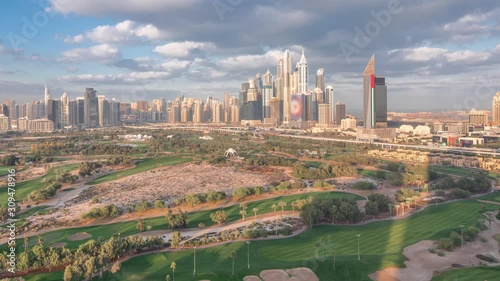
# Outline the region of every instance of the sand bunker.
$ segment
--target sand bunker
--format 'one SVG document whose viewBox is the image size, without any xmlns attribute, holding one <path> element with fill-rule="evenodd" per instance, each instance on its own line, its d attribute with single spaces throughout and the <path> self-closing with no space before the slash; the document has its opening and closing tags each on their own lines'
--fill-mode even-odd
<svg viewBox="0 0 500 281">
<path fill-rule="evenodd" d="M 488 254 L 500 260 L 500 254 L 498 250 L 498 243 L 493 237 L 500 232 L 500 222 L 497 220 L 492 223 L 491 228 L 479 233 L 480 237 L 484 237 L 488 241 L 482 242 L 479 237 L 474 241 L 465 244 L 462 251 L 459 247 L 451 252 L 445 252 L 445 256 L 441 257 L 436 254 L 429 253 L 428 249 L 434 247 L 434 241 L 424 240 L 404 248 L 403 253 L 408 259 L 405 263 L 407 267 L 405 268 L 389 267 L 369 275 L 372 280 L 385 281 L 403 281 L 410 280 L 427 281 L 431 280 L 435 272 L 441 272 L 444 270 L 452 268 L 452 265 L 460 265 L 465 267 L 480 266 L 480 260 L 474 256 L 478 254 Z M 489 266 L 498 266 L 500 263 L 488 263 Z"/>
<path fill-rule="evenodd" d="M 82 233 L 77 233 L 70 236 L 68 240 L 73 241 L 78 241 L 87 239 L 92 237 L 93 236 L 85 232 L 80 232 Z"/>
<path fill-rule="evenodd" d="M 242 280 L 245 281 L 263 281 L 257 276 L 247 276 Z"/>
<path fill-rule="evenodd" d="M 51 245 L 50 246 L 50 247 L 57 248 L 62 248 L 66 246 L 68 244 L 65 242 L 58 242 L 60 243 L 55 243 Z"/>
<path fill-rule="evenodd" d="M 260 273 L 260 279 L 256 276 L 249 276 L 245 277 L 244 281 L 261 281 L 259 280 L 268 281 L 285 281 L 289 280 L 298 281 L 320 281 L 316 275 L 313 271 L 308 268 L 294 268 L 296 269 L 280 270 L 265 270 Z"/>
</svg>

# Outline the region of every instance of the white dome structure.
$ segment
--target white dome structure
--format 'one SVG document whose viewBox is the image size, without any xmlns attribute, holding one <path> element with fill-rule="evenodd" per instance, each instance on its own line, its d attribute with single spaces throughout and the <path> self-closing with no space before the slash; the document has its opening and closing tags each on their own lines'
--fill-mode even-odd
<svg viewBox="0 0 500 281">
<path fill-rule="evenodd" d="M 239 157 L 238 153 L 233 148 L 229 148 L 228 151 L 227 149 L 224 155 L 226 158 L 233 157 Z"/>
</svg>

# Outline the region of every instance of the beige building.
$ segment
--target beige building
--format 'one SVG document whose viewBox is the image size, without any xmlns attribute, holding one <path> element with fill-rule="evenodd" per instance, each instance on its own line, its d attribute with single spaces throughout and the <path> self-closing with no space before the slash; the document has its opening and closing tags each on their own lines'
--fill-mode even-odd
<svg viewBox="0 0 500 281">
<path fill-rule="evenodd" d="M 469 114 L 469 123 L 472 124 L 483 125 L 488 124 L 488 117 L 486 113 L 486 112 L 474 109 L 472 109 Z"/>
<path fill-rule="evenodd" d="M 356 119 L 351 118 L 341 119 L 341 130 L 344 131 L 349 129 L 356 130 Z"/>
<path fill-rule="evenodd" d="M 492 101 L 492 125 L 500 125 L 500 92 L 497 92 Z"/>
<path fill-rule="evenodd" d="M 329 104 L 323 103 L 318 105 L 318 117 L 319 125 L 325 127 L 330 126 L 332 123 L 331 105 Z"/>
<path fill-rule="evenodd" d="M 11 121 L 9 117 L 3 114 L 0 114 L 0 131 L 4 131 L 11 130 Z"/>
<path fill-rule="evenodd" d="M 28 123 L 28 128 L 27 130 L 31 132 L 50 132 L 54 131 L 54 123 L 51 121 L 47 119 L 38 119 L 36 120 L 29 120 Z"/>
</svg>

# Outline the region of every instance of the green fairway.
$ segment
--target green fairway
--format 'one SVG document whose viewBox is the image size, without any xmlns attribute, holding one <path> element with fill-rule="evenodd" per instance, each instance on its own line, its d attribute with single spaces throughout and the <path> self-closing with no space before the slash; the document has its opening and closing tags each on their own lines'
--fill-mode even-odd
<svg viewBox="0 0 500 281">
<path fill-rule="evenodd" d="M 436 166 L 432 165 L 434 166 L 430 166 L 430 170 L 435 172 L 448 174 L 462 176 L 472 176 L 479 171 L 483 171 L 480 169 L 475 169 L 469 168 L 471 169 L 453 166 Z M 489 171 L 491 172 L 488 172 L 488 176 L 494 178 L 500 178 L 500 174 L 493 172 Z"/>
<path fill-rule="evenodd" d="M 401 253 L 403 247 L 424 239 L 435 239 L 447 236 L 450 231 L 458 230 L 460 224 L 473 225 L 480 214 L 481 205 L 471 200 L 462 202 L 433 206 L 408 218 L 395 221 L 381 221 L 362 226 L 325 226 L 317 227 L 294 238 L 270 241 L 254 241 L 250 244 L 253 251 L 252 259 L 255 271 L 245 270 L 245 260 L 246 248 L 244 243 L 235 243 L 204 250 L 200 253 L 199 272 L 204 274 L 198 280 L 204 278 L 214 281 L 219 280 L 240 280 L 248 273 L 256 273 L 262 269 L 281 268 L 289 268 L 301 266 L 311 267 L 318 275 L 321 280 L 369 280 L 366 274 L 391 265 L 398 266 L 404 266 L 404 258 Z M 192 269 L 190 261 L 191 251 L 182 251 L 178 253 L 155 254 L 133 259 L 123 264 L 125 276 L 119 280 L 141 280 L 140 276 L 146 272 L 145 278 L 153 280 L 160 280 L 166 273 L 166 269 L 159 266 L 161 262 L 176 261 L 178 265 L 177 275 L 180 280 L 195 280 L 191 277 Z M 333 272 L 331 257 L 323 263 L 316 264 L 314 260 L 315 251 L 312 244 L 322 236 L 326 238 L 325 254 L 329 257 L 333 249 L 339 254 L 337 270 Z M 237 274 L 233 279 L 230 275 L 230 254 L 233 249 L 238 250 Z M 362 256 L 361 262 L 356 261 L 356 234 L 361 234 L 360 245 Z M 207 259 L 203 263 L 203 253 Z M 183 264 L 187 265 L 180 269 Z"/>
<path fill-rule="evenodd" d="M 55 177 L 58 173 L 60 174 L 72 171 L 76 169 L 78 165 L 76 164 L 67 164 L 69 165 L 60 166 L 49 169 L 48 173 L 46 175 L 34 180 L 27 181 L 16 183 L 15 187 L 16 191 L 15 197 L 17 201 L 21 201 L 30 193 L 38 188 L 43 186 L 42 182 L 45 180 L 49 180 Z M 0 204 L 4 206 L 7 201 L 8 195 L 7 193 L 8 189 L 6 184 L 5 186 L 0 187 Z"/>
<path fill-rule="evenodd" d="M 114 235 L 119 233 L 123 236 L 128 236 L 140 233 L 136 228 L 137 221 L 131 221 L 127 222 L 123 222 L 98 226 L 83 227 L 58 230 L 46 233 L 42 235 L 47 245 L 60 242 L 67 242 L 67 248 L 75 249 L 81 244 L 91 239 L 96 239 L 101 236 L 102 238 L 107 239 Z M 290 203 L 295 200 L 301 199 L 305 199 L 309 197 L 327 197 L 348 198 L 358 200 L 365 198 L 356 195 L 340 192 L 329 192 L 327 193 L 316 192 L 312 193 L 308 193 L 288 196 L 284 196 L 248 203 L 247 213 L 250 218 L 254 212 L 250 211 L 254 208 L 259 208 L 258 214 L 262 214 L 272 212 L 271 204 L 276 204 L 281 201 L 287 202 L 286 210 L 291 210 Z M 210 218 L 210 214 L 217 210 L 198 211 L 188 215 L 188 228 L 194 228 L 198 227 L 199 223 L 203 223 L 207 226 L 215 225 Z M 152 230 L 162 230 L 169 229 L 168 224 L 164 216 L 145 219 L 145 226 L 151 225 Z M 241 216 L 239 215 L 240 207 L 237 205 L 231 207 L 221 208 L 226 211 L 228 222 L 240 220 Z M 79 241 L 70 241 L 69 237 L 74 234 L 80 232 L 86 232 L 92 235 L 92 238 Z M 29 237 L 29 246 L 36 244 L 37 238 L 38 237 Z M 18 241 L 19 249 L 25 249 L 20 238 Z M 5 244 L 0 247 L 0 251 L 8 250 Z"/>
<path fill-rule="evenodd" d="M 122 271 L 116 276 L 108 276 L 104 280 L 164 280 L 170 262 L 175 261 L 177 265 L 176 280 L 195 280 L 208 279 L 212 281 L 241 280 L 246 274 L 258 274 L 261 270 L 277 268 L 284 269 L 305 266 L 310 268 L 318 275 L 320 280 L 355 280 L 359 281 L 370 280 L 367 275 L 370 273 L 388 266 L 404 267 L 404 257 L 401 250 L 406 246 L 425 239 L 436 239 L 448 236 L 451 231 L 459 231 L 459 225 L 473 226 L 482 211 L 497 210 L 497 206 L 487 205 L 482 209 L 482 205 L 474 200 L 456 202 L 429 207 L 422 211 L 407 218 L 399 220 L 381 221 L 359 226 L 324 226 L 316 227 L 292 238 L 262 241 L 252 241 L 250 245 L 251 269 L 246 269 L 247 246 L 243 241 L 209 248 L 197 250 L 197 277 L 193 278 L 193 262 L 192 250 L 152 254 L 134 258 L 122 264 Z M 317 263 L 314 258 L 315 250 L 313 243 L 324 236 L 326 242 L 324 248 L 325 261 Z M 235 276 L 231 276 L 231 254 L 232 250 L 237 251 Z M 361 261 L 357 261 L 357 247 L 356 234 L 360 234 Z M 336 269 L 332 270 L 332 251 L 337 251 L 337 262 Z M 56 280 L 63 273 L 56 273 L 45 276 L 48 280 Z M 26 280 L 43 280 L 29 278 Z"/>
<path fill-rule="evenodd" d="M 485 280 L 492 281 L 500 281 L 500 267 L 498 266 L 496 267 L 487 267 L 467 268 L 452 270 L 447 271 L 440 275 L 433 278 L 432 281 L 481 281 Z"/>
<path fill-rule="evenodd" d="M 18 171 L 16 167 L 12 166 L 0 166 L 0 177 L 5 176 L 9 174 L 9 170 L 14 169 L 16 170 L 16 172 L 20 171 L 19 169 Z"/>
<path fill-rule="evenodd" d="M 119 172 L 113 173 L 99 177 L 87 183 L 87 184 L 91 185 L 100 184 L 106 182 L 116 180 L 128 176 L 140 173 L 157 168 L 164 166 L 174 165 L 184 163 L 191 161 L 191 158 L 171 157 L 163 157 L 161 158 L 152 158 L 139 161 L 134 168 L 126 170 Z"/>
</svg>

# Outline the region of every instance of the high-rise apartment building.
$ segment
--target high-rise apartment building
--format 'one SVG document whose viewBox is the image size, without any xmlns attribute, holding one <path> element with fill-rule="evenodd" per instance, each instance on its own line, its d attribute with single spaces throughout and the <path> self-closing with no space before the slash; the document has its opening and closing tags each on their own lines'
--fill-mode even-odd
<svg viewBox="0 0 500 281">
<path fill-rule="evenodd" d="M 70 105 L 69 98 L 66 92 L 65 91 L 61 97 L 61 118 L 60 122 L 62 127 L 70 125 L 70 119 L 71 115 L 70 110 L 71 110 Z"/>
<path fill-rule="evenodd" d="M 363 102 L 364 127 L 367 129 L 387 127 L 387 88 L 385 84 L 385 77 L 377 77 L 375 74 L 375 65 L 374 56 L 373 54 L 363 74 L 364 91 Z"/>
<path fill-rule="evenodd" d="M 301 58 L 297 65 L 298 79 L 298 93 L 306 94 L 308 89 L 309 70 L 307 61 L 305 57 L 304 50 L 302 50 L 302 53 Z"/>
<path fill-rule="evenodd" d="M 323 126 L 327 126 L 331 124 L 332 124 L 331 113 L 331 105 L 329 104 L 324 103 L 318 105 L 318 117 L 319 125 Z"/>
<path fill-rule="evenodd" d="M 316 88 L 320 88 L 323 91 L 327 90 L 325 88 L 325 87 L 324 68 L 321 68 L 317 70 L 316 77 Z"/>
<path fill-rule="evenodd" d="M 492 101 L 492 125 L 498 126 L 499 124 L 500 126 L 500 92 L 497 92 Z"/>
<path fill-rule="evenodd" d="M 86 128 L 95 128 L 97 127 L 99 123 L 98 116 L 98 104 L 97 91 L 92 88 L 86 88 L 86 90 L 84 94 L 84 124 Z"/>
<path fill-rule="evenodd" d="M 488 124 L 488 117 L 486 113 L 486 112 L 474 109 L 472 109 L 469 113 L 469 122 L 470 124 L 479 125 L 484 125 Z"/>
<path fill-rule="evenodd" d="M 337 125 L 341 125 L 341 121 L 346 118 L 346 107 L 345 103 L 339 102 L 338 101 L 335 107 L 335 124 Z"/>
</svg>

